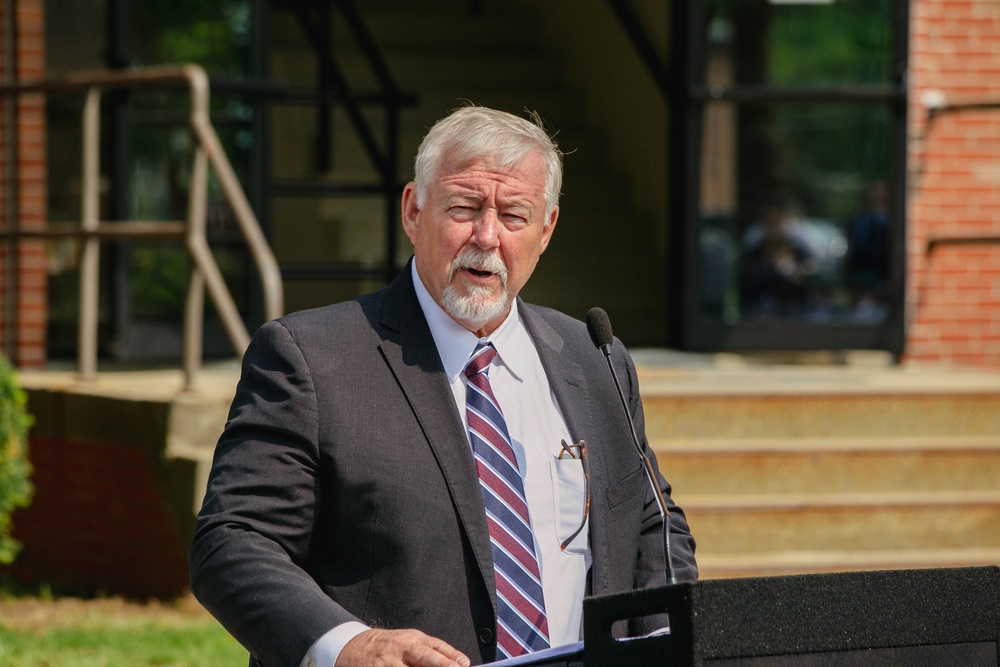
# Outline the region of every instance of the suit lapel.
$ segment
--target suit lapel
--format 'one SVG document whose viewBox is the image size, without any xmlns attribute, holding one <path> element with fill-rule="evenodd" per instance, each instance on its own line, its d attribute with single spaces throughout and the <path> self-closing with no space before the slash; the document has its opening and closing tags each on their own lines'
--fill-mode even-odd
<svg viewBox="0 0 1000 667">
<path fill-rule="evenodd" d="M 405 395 L 437 460 L 488 590 L 494 592 L 492 555 L 483 502 L 470 446 L 431 333 L 419 305 L 413 286 L 409 266 L 387 289 L 380 323 L 387 330 L 379 348 Z"/>
</svg>

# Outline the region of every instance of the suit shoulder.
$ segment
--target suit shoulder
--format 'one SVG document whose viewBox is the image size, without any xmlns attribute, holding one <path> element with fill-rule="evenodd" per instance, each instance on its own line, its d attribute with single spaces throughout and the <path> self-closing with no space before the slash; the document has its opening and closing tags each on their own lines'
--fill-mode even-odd
<svg viewBox="0 0 1000 667">
<path fill-rule="evenodd" d="M 258 333 L 263 334 L 269 329 L 276 327 L 284 328 L 294 339 L 321 337 L 331 341 L 343 336 L 356 336 L 362 331 L 372 329 L 380 308 L 380 291 L 362 296 L 356 299 L 293 312 L 262 325 Z"/>
<path fill-rule="evenodd" d="M 321 306 L 292 312 L 280 317 L 277 321 L 287 328 L 294 329 L 304 326 L 312 326 L 318 324 L 338 321 L 345 317 L 352 317 L 359 309 L 359 303 L 355 300 Z"/>
<path fill-rule="evenodd" d="M 554 341 L 558 340 L 572 348 L 586 347 L 594 347 L 584 322 L 562 312 L 548 307 L 522 303 L 522 313 L 527 325 L 535 336 L 548 340 L 558 349 L 560 345 Z"/>
<path fill-rule="evenodd" d="M 531 316 L 535 316 L 540 318 L 552 326 L 562 331 L 586 332 L 586 326 L 584 322 L 567 314 L 549 307 L 526 303 L 522 302 L 521 308 Z"/>
<path fill-rule="evenodd" d="M 596 349 L 595 345 L 585 322 L 557 310 L 548 307 L 522 303 L 523 309 L 527 319 L 531 320 L 537 326 L 532 327 L 536 334 L 545 335 L 537 325 L 538 321 L 545 324 L 563 340 L 566 345 L 573 349 Z M 614 342 L 612 346 L 612 357 L 618 362 L 625 362 L 631 366 L 632 362 L 626 347 L 620 339 L 614 336 Z"/>
</svg>

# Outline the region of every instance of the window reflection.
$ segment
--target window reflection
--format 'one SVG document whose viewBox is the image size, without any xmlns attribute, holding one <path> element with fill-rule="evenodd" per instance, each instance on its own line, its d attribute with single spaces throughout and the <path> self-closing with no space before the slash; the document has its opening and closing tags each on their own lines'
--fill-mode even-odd
<svg viewBox="0 0 1000 667">
<path fill-rule="evenodd" d="M 889 191 L 885 181 L 876 181 L 864 187 L 860 209 L 850 222 L 848 228 L 847 285 L 850 291 L 853 314 L 859 320 L 876 322 L 885 319 L 889 292 L 889 272 L 888 268 L 890 219 L 889 210 Z"/>
<path fill-rule="evenodd" d="M 701 310 L 726 324 L 767 320 L 879 324 L 887 319 L 890 216 L 888 212 L 891 112 L 889 105 L 855 100 L 834 103 L 788 102 L 761 97 L 748 102 L 712 101 L 703 105 L 699 189 Z M 762 0 L 710 0 L 705 4 L 703 81 L 712 95 L 746 86 L 794 88 L 891 82 L 892 78 L 891 0 L 839 0 L 829 3 L 766 2 Z"/>
<path fill-rule="evenodd" d="M 711 0 L 707 5 L 706 38 L 709 45 L 727 44 L 738 56 L 734 61 L 734 83 L 745 85 L 763 84 L 781 86 L 889 82 L 892 78 L 891 39 L 892 9 L 890 0 L 837 0 L 828 4 L 802 3 L 774 3 L 763 0 Z M 706 72 L 706 85 L 722 83 L 711 78 L 711 72 Z"/>
<path fill-rule="evenodd" d="M 839 287 L 846 244 L 841 227 L 827 220 L 808 216 L 804 208 L 792 198 L 778 192 L 768 194 L 758 208 L 753 221 L 742 234 L 740 264 L 740 299 L 741 315 L 746 318 L 786 317 L 825 320 L 835 315 L 840 301 Z"/>
<path fill-rule="evenodd" d="M 883 321 L 887 313 L 888 233 L 890 222 L 888 211 L 889 112 L 879 105 L 778 104 L 748 108 L 721 102 L 706 105 L 702 141 L 700 204 L 701 220 L 702 310 L 729 323 L 777 318 L 821 323 L 842 321 L 873 323 Z"/>
<path fill-rule="evenodd" d="M 176 91 L 144 91 L 131 93 L 122 105 L 118 133 L 121 144 L 118 187 L 128 194 L 121 213 L 133 220 L 183 220 L 187 216 L 194 145 L 188 126 L 191 101 L 187 89 Z M 196 62 L 215 80 L 236 80 L 253 76 L 252 0 L 126 0 L 128 24 L 124 45 L 130 65 L 152 65 Z M 121 359 L 154 359 L 175 357 L 179 350 L 179 323 L 183 321 L 191 263 L 182 245 L 121 243 L 115 255 L 119 294 L 116 299 L 118 325 L 113 353 Z M 250 261 L 237 224 L 211 169 L 207 185 L 207 233 L 214 257 L 241 314 L 252 312 Z M 211 98 L 212 121 L 220 142 L 248 194 L 254 145 L 255 108 L 243 95 L 213 91 Z M 231 354 L 231 348 L 223 332 L 215 307 L 206 298 L 204 354 L 211 356 Z"/>
</svg>

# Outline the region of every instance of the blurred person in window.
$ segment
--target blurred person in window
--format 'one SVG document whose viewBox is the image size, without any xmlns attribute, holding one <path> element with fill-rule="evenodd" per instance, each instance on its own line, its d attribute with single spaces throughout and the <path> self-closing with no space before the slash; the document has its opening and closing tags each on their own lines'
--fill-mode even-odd
<svg viewBox="0 0 1000 667">
<path fill-rule="evenodd" d="M 876 319 L 884 315 L 889 273 L 888 239 L 890 219 L 888 209 L 888 188 L 884 182 L 878 181 L 868 185 L 863 192 L 861 210 L 851 219 L 848 229 L 847 283 L 851 291 L 853 309 L 856 317 L 865 320 Z"/>
<path fill-rule="evenodd" d="M 786 197 L 774 196 L 765 200 L 754 223 L 744 232 L 741 289 L 741 304 L 746 315 L 761 317 L 799 315 L 805 313 L 811 295 L 812 283 L 819 267 L 815 254 L 808 241 L 800 215 Z"/>
</svg>

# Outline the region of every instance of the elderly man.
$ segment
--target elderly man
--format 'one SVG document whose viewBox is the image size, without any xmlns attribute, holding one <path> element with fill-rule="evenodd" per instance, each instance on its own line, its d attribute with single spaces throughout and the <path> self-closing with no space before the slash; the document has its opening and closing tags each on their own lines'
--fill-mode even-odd
<svg viewBox="0 0 1000 667">
<path fill-rule="evenodd" d="M 555 231 L 562 174 L 561 153 L 539 124 L 492 109 L 467 106 L 438 122 L 420 144 L 413 180 L 402 195 L 402 224 L 414 247 L 414 258 L 390 286 L 356 300 L 287 316 L 262 326 L 244 356 L 242 377 L 216 455 L 191 554 L 192 591 L 251 654 L 251 662 L 271 667 L 379 665 L 463 667 L 580 639 L 583 597 L 664 584 L 664 558 L 660 515 L 634 450 L 629 426 L 604 360 L 580 321 L 517 299 Z M 695 579 L 694 543 L 681 510 L 670 503 L 674 570 L 678 579 Z M 625 384 L 632 416 L 644 448 L 643 418 L 633 363 L 617 340 L 610 358 Z M 629 632 L 649 631 L 636 621 Z"/>
</svg>

